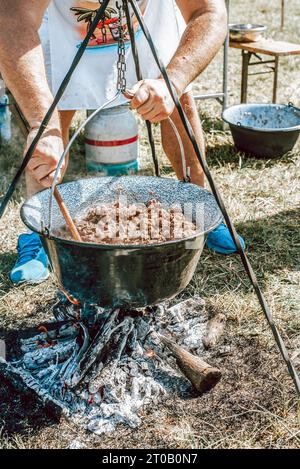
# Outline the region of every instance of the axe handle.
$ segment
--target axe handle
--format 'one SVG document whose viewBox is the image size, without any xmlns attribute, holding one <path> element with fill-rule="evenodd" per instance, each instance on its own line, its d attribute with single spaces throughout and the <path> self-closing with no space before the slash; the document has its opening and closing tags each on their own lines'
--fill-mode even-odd
<svg viewBox="0 0 300 469">
<path fill-rule="evenodd" d="M 200 358 L 192 354 L 183 348 L 179 346 L 169 338 L 160 334 L 156 334 L 162 343 L 166 346 L 175 358 L 178 366 L 182 372 L 191 383 L 196 390 L 200 393 L 208 392 L 218 383 L 221 378 L 222 374 L 220 370 L 210 365 Z"/>
</svg>

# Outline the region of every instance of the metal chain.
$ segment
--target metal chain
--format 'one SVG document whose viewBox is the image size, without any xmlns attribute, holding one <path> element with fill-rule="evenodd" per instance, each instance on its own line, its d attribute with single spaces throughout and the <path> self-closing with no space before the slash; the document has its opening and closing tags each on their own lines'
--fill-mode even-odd
<svg viewBox="0 0 300 469">
<path fill-rule="evenodd" d="M 118 72 L 117 89 L 123 93 L 126 91 L 126 65 L 125 42 L 125 35 L 123 25 L 123 17 L 124 13 L 123 10 L 123 6 L 117 2 L 116 4 L 119 14 L 118 29 L 119 33 L 118 42 L 118 57 L 117 68 Z"/>
</svg>

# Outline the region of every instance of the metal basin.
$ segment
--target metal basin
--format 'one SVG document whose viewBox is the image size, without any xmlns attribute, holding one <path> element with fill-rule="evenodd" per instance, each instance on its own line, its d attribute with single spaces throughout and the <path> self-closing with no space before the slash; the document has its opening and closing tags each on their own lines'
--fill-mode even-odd
<svg viewBox="0 0 300 469">
<path fill-rule="evenodd" d="M 190 205 L 194 220 L 197 212 L 198 225 L 197 231 L 191 239 L 172 241 L 153 245 L 112 245 L 80 243 L 63 239 L 50 235 L 46 236 L 42 227 L 48 224 L 50 190 L 44 190 L 27 200 L 21 210 L 21 217 L 26 226 L 38 233 L 49 256 L 53 271 L 62 289 L 82 302 L 96 303 L 104 307 L 142 307 L 155 304 L 173 297 L 184 289 L 192 279 L 205 242 L 205 235 L 221 223 L 222 217 L 213 195 L 209 192 L 195 185 L 166 178 L 131 176 L 125 176 L 120 178 L 106 177 L 80 180 L 60 185 L 59 190 L 72 216 L 75 217 L 81 211 L 98 203 L 114 201 L 121 194 L 127 196 L 128 202 L 146 203 L 154 197 L 167 206 L 177 203 Z M 52 228 L 57 228 L 64 224 L 58 206 L 54 203 Z"/>
<path fill-rule="evenodd" d="M 292 150 L 297 141 L 300 130 L 300 111 L 291 105 L 263 104 L 239 104 L 226 109 L 223 113 L 222 117 L 225 122 L 229 124 L 236 147 L 240 150 L 261 158 L 276 158 Z"/>
<path fill-rule="evenodd" d="M 266 26 L 258 24 L 253 24 L 249 23 L 247 24 L 230 24 L 229 27 L 230 40 L 237 42 L 256 42 L 262 39 L 267 28 Z"/>
</svg>

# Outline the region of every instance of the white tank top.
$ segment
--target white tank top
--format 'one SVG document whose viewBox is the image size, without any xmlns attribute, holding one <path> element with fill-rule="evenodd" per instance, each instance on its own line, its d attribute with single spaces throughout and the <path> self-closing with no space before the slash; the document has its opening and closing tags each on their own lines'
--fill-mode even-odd
<svg viewBox="0 0 300 469">
<path fill-rule="evenodd" d="M 100 106 L 115 95 L 117 80 L 117 45 L 118 31 L 116 27 L 118 20 L 116 5 L 116 1 L 112 0 L 107 11 L 105 22 L 99 24 L 77 68 L 59 105 L 59 109 L 94 109 Z M 52 0 L 40 31 L 45 56 L 45 60 L 48 77 L 53 93 L 56 93 L 87 31 L 101 0 Z M 185 27 L 183 19 L 175 5 L 175 0 L 140 0 L 138 2 L 162 61 L 167 65 L 171 59 L 178 46 L 181 35 Z M 160 75 L 147 42 L 138 26 L 134 16 L 133 21 L 143 76 L 145 78 L 156 78 Z M 127 78 L 128 88 L 137 82 L 131 49 L 128 44 L 126 48 Z M 121 97 L 113 103 L 113 107 L 123 102 L 125 98 Z"/>
</svg>

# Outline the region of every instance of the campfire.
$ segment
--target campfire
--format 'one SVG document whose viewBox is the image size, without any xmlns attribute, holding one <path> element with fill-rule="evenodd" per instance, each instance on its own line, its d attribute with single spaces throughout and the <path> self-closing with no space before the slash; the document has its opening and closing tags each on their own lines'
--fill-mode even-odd
<svg viewBox="0 0 300 469">
<path fill-rule="evenodd" d="M 176 304 L 166 303 L 144 309 L 134 310 L 109 310 L 93 305 L 82 306 L 60 294 L 59 299 L 53 307 L 54 321 L 46 326 L 40 326 L 35 336 L 20 339 L 20 352 L 16 359 L 8 363 L 0 360 L 0 370 L 5 379 L 11 382 L 20 389 L 31 390 L 42 404 L 57 416 L 64 416 L 86 429 L 97 434 L 113 431 L 119 423 L 134 428 L 141 424 L 141 412 L 149 406 L 161 402 L 165 396 L 173 394 L 187 396 L 196 391 L 198 395 L 209 390 L 216 385 L 221 377 L 221 372 L 204 362 L 203 358 L 210 359 L 209 345 L 215 343 L 221 332 L 223 321 L 217 319 L 209 320 L 203 300 L 199 298 L 189 299 Z"/>
</svg>

